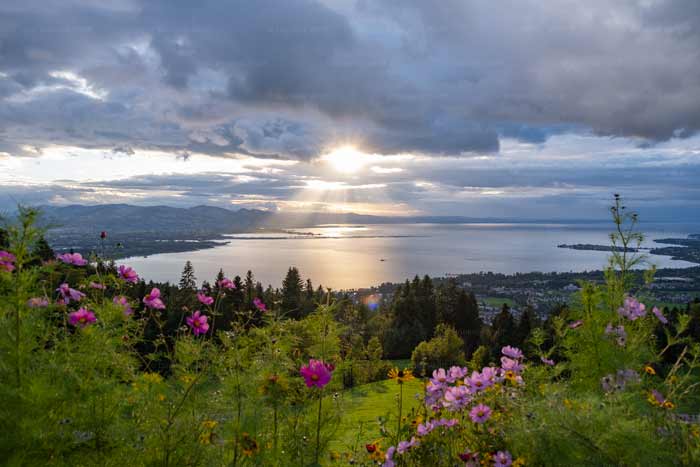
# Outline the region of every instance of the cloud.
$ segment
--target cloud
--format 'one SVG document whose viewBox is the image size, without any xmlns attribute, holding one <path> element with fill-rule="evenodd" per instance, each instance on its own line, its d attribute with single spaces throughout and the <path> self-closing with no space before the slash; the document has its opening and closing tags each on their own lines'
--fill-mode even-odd
<svg viewBox="0 0 700 467">
<path fill-rule="evenodd" d="M 120 0 L 98 3 L 81 0 L 6 0 L 0 3 L 0 203 L 125 202 L 189 205 L 207 203 L 255 207 L 318 206 L 373 202 L 428 213 L 477 215 L 594 212 L 604 208 L 612 186 L 630 194 L 634 201 L 662 212 L 664 203 L 692 208 L 698 204 L 700 105 L 700 8 L 695 0 L 548 2 L 529 0 L 503 3 L 486 0 L 426 2 L 417 0 L 261 0 L 254 2 L 239 0 Z M 320 157 L 341 146 L 352 146 L 374 156 L 358 174 L 334 173 Z"/>
<path fill-rule="evenodd" d="M 373 152 L 461 156 L 497 152 L 504 137 L 540 144 L 558 133 L 587 131 L 606 136 L 639 138 L 642 144 L 692 136 L 700 129 L 700 61 L 696 60 L 700 37 L 695 26 L 700 15 L 695 1 L 623 2 L 611 1 L 545 3 L 529 0 L 504 5 L 484 0 L 466 2 L 447 0 L 436 5 L 420 1 L 324 2 L 317 0 L 208 1 L 124 0 L 102 4 L 75 0 L 51 3 L 7 0 L 0 7 L 0 95 L 0 140 L 5 152 L 23 154 L 20 147 L 27 144 L 67 143 L 89 147 L 94 146 L 168 149 L 174 151 L 206 151 L 214 155 L 244 154 L 309 160 L 338 142 L 352 141 Z"/>
</svg>

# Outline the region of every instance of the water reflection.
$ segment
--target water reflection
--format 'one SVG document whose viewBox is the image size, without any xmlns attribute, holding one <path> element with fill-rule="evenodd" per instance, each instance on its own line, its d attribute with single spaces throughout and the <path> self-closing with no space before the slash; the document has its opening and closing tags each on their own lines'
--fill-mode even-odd
<svg viewBox="0 0 700 467">
<path fill-rule="evenodd" d="M 214 249 L 191 252 L 154 255 L 147 258 L 133 258 L 123 261 L 135 267 L 142 276 L 148 279 L 177 281 L 185 261 L 192 260 L 198 280 L 213 280 L 220 267 L 229 275 L 243 275 L 250 268 L 264 285 L 279 286 L 289 266 L 297 266 L 303 276 L 311 278 L 315 286 L 322 285 L 337 288 L 355 288 L 400 281 L 418 275 L 442 276 L 449 273 L 489 271 L 509 273 L 533 271 L 574 271 L 602 269 L 609 253 L 556 248 L 559 243 L 580 243 L 607 244 L 607 226 L 596 227 L 571 225 L 477 224 L 449 225 L 420 224 L 416 225 L 379 225 L 357 226 L 334 225 L 278 232 L 232 235 L 230 243 Z M 651 245 L 651 239 L 672 236 L 685 236 L 693 230 L 670 226 L 647 232 L 647 245 Z M 651 256 L 653 263 L 660 267 L 686 267 L 692 264 L 660 256 Z"/>
</svg>

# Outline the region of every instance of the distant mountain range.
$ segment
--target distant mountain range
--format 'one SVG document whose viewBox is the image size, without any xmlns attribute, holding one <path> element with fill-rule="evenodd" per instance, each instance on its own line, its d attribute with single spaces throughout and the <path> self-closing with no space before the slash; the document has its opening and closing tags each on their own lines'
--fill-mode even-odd
<svg viewBox="0 0 700 467">
<path fill-rule="evenodd" d="M 203 205 L 189 208 L 162 206 L 137 206 L 125 204 L 41 206 L 43 224 L 47 229 L 47 240 L 56 251 L 98 252 L 114 258 L 133 256 L 145 256 L 158 253 L 189 251 L 215 247 L 230 240 L 224 234 L 239 233 L 279 232 L 292 228 L 306 228 L 320 225 L 351 224 L 359 225 L 432 223 L 437 224 L 493 223 L 525 224 L 529 223 L 552 224 L 608 224 L 608 220 L 575 220 L 484 218 L 453 216 L 378 216 L 351 213 L 300 213 L 274 212 L 252 209 L 233 210 L 220 207 Z M 659 253 L 686 257 L 688 250 L 676 251 L 678 246 L 672 251 Z M 107 231 L 107 240 L 100 240 L 100 231 Z"/>
<path fill-rule="evenodd" d="M 262 225 L 269 216 L 266 211 L 242 209 L 236 211 L 210 206 L 200 206 L 189 208 L 180 208 L 164 206 L 151 206 L 147 207 L 122 204 L 105 204 L 92 206 L 78 205 L 60 206 L 41 206 L 44 222 L 54 230 L 64 232 L 80 231 L 85 232 L 104 231 L 125 233 L 140 232 L 191 234 L 201 235 L 248 231 Z"/>
<path fill-rule="evenodd" d="M 57 232 L 93 232 L 103 230 L 122 233 L 141 232 L 200 235 L 249 232 L 259 229 L 278 229 L 308 227 L 324 224 L 378 224 L 423 223 L 457 224 L 462 223 L 502 223 L 563 222 L 554 220 L 538 220 L 479 218 L 456 216 L 379 216 L 350 213 L 286 213 L 249 209 L 232 210 L 224 208 L 204 205 L 188 208 L 180 208 L 164 206 L 137 206 L 125 204 L 106 204 L 93 206 L 79 205 L 57 206 L 41 206 L 44 222 Z M 586 220 L 584 221 L 565 221 L 569 223 L 589 223 L 597 221 Z"/>
</svg>

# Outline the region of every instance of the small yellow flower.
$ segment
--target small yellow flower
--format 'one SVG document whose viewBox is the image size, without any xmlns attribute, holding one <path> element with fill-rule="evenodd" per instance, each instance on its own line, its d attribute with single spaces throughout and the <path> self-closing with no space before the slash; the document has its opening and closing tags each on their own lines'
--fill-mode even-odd
<svg viewBox="0 0 700 467">
<path fill-rule="evenodd" d="M 212 443 L 216 435 L 213 431 L 218 424 L 218 422 L 213 420 L 206 420 L 201 423 L 201 428 L 203 432 L 199 435 L 199 442 L 204 445 L 208 445 Z"/>
<path fill-rule="evenodd" d="M 202 429 L 211 431 L 212 430 L 218 425 L 218 422 L 214 420 L 206 420 L 201 423 Z"/>
<path fill-rule="evenodd" d="M 564 399 L 563 403 L 564 405 L 567 409 L 571 409 L 573 406 L 572 402 L 568 399 Z"/>
<path fill-rule="evenodd" d="M 371 460 L 379 461 L 383 461 L 385 457 L 385 454 L 378 446 L 375 451 L 370 454 L 369 456 Z"/>
<path fill-rule="evenodd" d="M 412 428 L 416 428 L 417 426 L 423 422 L 423 417 L 419 415 L 411 421 L 411 426 Z"/>
<path fill-rule="evenodd" d="M 181 381 L 186 384 L 190 384 L 194 379 L 194 377 L 189 375 L 183 375 L 179 377 Z"/>
<path fill-rule="evenodd" d="M 143 379 L 147 382 L 151 384 L 158 384 L 162 382 L 163 380 L 161 376 L 157 373 L 147 373 L 143 375 Z"/>
<path fill-rule="evenodd" d="M 518 457 L 512 462 L 511 466 L 514 467 L 523 467 L 525 464 L 525 462 L 523 458 L 522 457 Z"/>
<path fill-rule="evenodd" d="M 668 400 L 667 400 L 662 403 L 663 407 L 667 409 L 673 409 L 675 408 L 675 404 L 672 402 Z"/>
<path fill-rule="evenodd" d="M 410 381 L 414 379 L 412 372 L 412 370 L 408 369 L 399 370 L 398 368 L 392 368 L 388 373 L 388 378 L 395 380 L 399 384 Z"/>
<path fill-rule="evenodd" d="M 700 438 L 700 428 L 696 426 L 695 425 L 692 429 L 691 427 L 691 434 L 693 437 Z"/>
<path fill-rule="evenodd" d="M 166 397 L 164 394 L 160 393 L 157 396 L 158 400 L 162 402 L 163 401 L 167 398 Z"/>
<path fill-rule="evenodd" d="M 647 374 L 652 375 L 656 375 L 656 372 L 654 368 L 648 365 L 647 364 L 644 368 L 644 370 Z"/>
</svg>

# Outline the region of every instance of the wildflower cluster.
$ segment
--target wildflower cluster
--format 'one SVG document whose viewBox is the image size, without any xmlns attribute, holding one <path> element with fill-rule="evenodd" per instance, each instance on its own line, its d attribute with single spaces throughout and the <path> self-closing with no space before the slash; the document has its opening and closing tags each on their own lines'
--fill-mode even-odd
<svg viewBox="0 0 700 467">
<path fill-rule="evenodd" d="M 461 461 L 468 465 L 489 465 L 505 467 L 511 466 L 514 461 L 501 434 L 504 416 L 509 412 L 512 399 L 518 399 L 525 384 L 522 374 L 525 368 L 523 351 L 515 347 L 505 346 L 501 351 L 500 366 L 489 366 L 469 372 L 468 368 L 455 366 L 448 369 L 440 368 L 433 371 L 432 376 L 426 384 L 423 398 L 426 420 L 418 424 L 410 437 L 386 449 L 383 467 L 394 467 L 399 456 L 409 464 L 421 465 L 420 461 L 429 459 L 429 453 L 438 448 L 448 451 L 452 459 Z"/>
<path fill-rule="evenodd" d="M 0 271 L 12 272 L 15 268 L 14 264 L 16 260 L 16 256 L 4 250 L 0 250 Z"/>
</svg>

